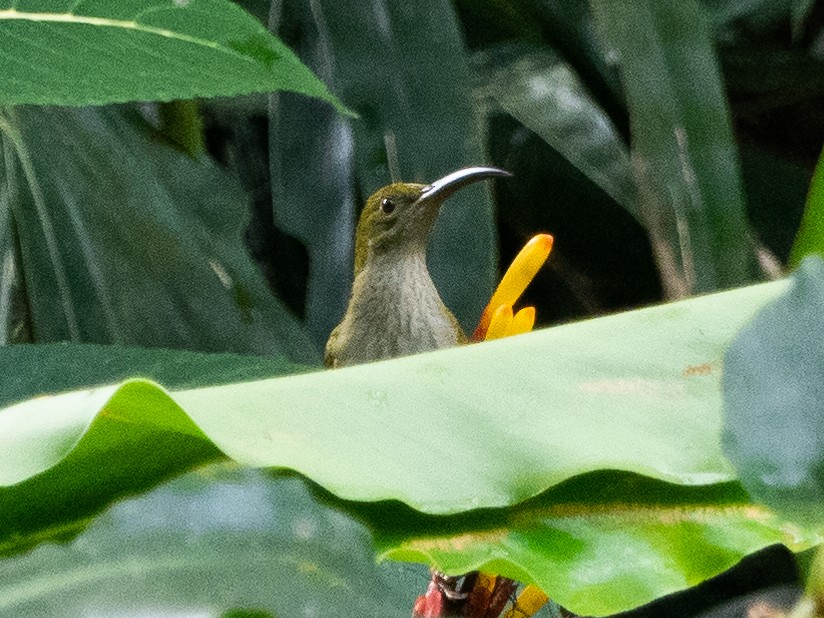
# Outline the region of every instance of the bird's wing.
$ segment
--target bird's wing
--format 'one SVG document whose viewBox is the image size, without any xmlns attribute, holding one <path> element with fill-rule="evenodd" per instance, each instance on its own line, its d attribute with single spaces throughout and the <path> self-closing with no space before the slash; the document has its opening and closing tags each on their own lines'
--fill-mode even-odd
<svg viewBox="0 0 824 618">
<path fill-rule="evenodd" d="M 327 341 L 324 352 L 324 365 L 328 367 L 333 368 L 337 366 L 337 342 L 339 331 L 339 326 L 333 329 Z"/>
</svg>

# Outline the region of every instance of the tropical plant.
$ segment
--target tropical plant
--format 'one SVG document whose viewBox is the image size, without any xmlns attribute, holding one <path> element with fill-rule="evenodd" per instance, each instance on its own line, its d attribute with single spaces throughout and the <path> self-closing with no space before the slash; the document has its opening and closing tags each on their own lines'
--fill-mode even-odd
<svg viewBox="0 0 824 618">
<path fill-rule="evenodd" d="M 407 616 L 432 566 L 454 574 L 481 568 L 531 585 L 576 614 L 605 615 L 645 605 L 670 616 L 665 595 L 686 589 L 677 602 L 697 615 L 719 601 L 698 585 L 776 542 L 798 552 L 820 543 L 823 264 L 808 254 L 822 252 L 822 165 L 807 192 L 824 135 L 820 47 L 824 10 L 809 0 L 590 0 L 428 0 L 413 8 L 405 1 L 17 0 L 0 3 L 0 364 L 0 614 L 51 616 L 193 611 L 216 616 Z M 430 267 L 443 298 L 470 333 L 490 296 L 500 267 L 538 230 L 555 235 L 554 253 L 525 296 L 545 328 L 502 340 L 331 372 L 319 370 L 320 349 L 348 300 L 355 213 L 364 197 L 393 177 L 425 182 L 459 167 L 485 161 L 515 172 L 492 192 L 470 188 L 445 207 L 431 246 Z M 756 557 L 773 565 L 790 555 L 775 548 Z M 786 265 L 801 265 L 794 281 L 780 280 Z M 822 582 L 813 568 L 813 600 Z"/>
</svg>

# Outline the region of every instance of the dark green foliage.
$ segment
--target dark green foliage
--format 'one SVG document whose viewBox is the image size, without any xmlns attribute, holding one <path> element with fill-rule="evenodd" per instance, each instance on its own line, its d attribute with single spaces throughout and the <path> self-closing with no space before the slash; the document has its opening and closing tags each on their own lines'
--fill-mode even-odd
<svg viewBox="0 0 824 618">
<path fill-rule="evenodd" d="M 471 331 L 499 272 L 533 233 L 555 234 L 554 254 L 523 300 L 537 307 L 540 324 L 568 321 L 776 277 L 810 253 L 821 252 L 821 173 L 806 191 L 824 139 L 824 5 L 808 0 L 430 0 L 412 6 L 406 0 L 122 0 L 0 0 L 0 203 L 0 344 L 31 343 L 0 349 L 0 397 L 1 409 L 0 492 L 1 613 L 145 611 L 183 607 L 228 618 L 305 615 L 406 616 L 426 580 L 425 570 L 371 565 L 372 541 L 385 556 L 431 562 L 459 571 L 482 566 L 537 583 L 575 609 L 599 614 L 626 609 L 699 583 L 769 542 L 817 543 L 816 528 L 798 528 L 753 499 L 819 524 L 822 491 L 819 433 L 821 263 L 806 262 L 793 289 L 765 309 L 737 340 L 725 359 L 726 444 L 735 472 L 720 451 L 722 354 L 727 342 L 784 284 L 777 283 L 458 351 L 362 368 L 359 372 L 270 378 L 310 367 L 348 300 L 355 216 L 367 196 L 397 172 L 404 181 L 427 182 L 464 165 L 493 163 L 516 177 L 461 193 L 445 207 L 429 256 L 432 273 L 447 304 Z M 325 487 L 308 493 L 300 480 L 204 471 L 96 516 L 114 502 L 226 455 L 246 466 L 290 466 Z M 723 601 L 717 584 L 687 592 L 676 613 L 654 604 L 647 614 L 691 616 Z M 247 518 L 202 537 L 203 515 L 231 515 L 239 505 L 251 506 Z M 21 104 L 87 105 L 117 102 L 122 107 L 70 109 Z M 143 380 L 86 391 L 130 378 L 155 379 L 174 396 Z M 323 523 L 307 538 L 301 512 Z M 781 552 L 763 560 L 792 569 Z M 34 397 L 66 390 L 77 392 L 54 399 Z M 732 581 L 728 594 L 753 590 Z"/>
<path fill-rule="evenodd" d="M 821 505 L 824 500 L 824 445 L 820 442 L 824 431 L 824 261 L 817 256 L 804 261 L 795 276 L 793 286 L 785 295 L 770 304 L 735 340 L 727 353 L 724 386 L 726 410 L 725 449 L 737 468 L 743 483 L 753 494 L 782 511 L 799 514 L 820 523 L 822 519 Z"/>
</svg>

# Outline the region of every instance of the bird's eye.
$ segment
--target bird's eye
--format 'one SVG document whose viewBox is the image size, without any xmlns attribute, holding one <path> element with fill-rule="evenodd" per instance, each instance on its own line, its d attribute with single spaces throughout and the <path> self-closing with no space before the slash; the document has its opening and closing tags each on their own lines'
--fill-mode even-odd
<svg viewBox="0 0 824 618">
<path fill-rule="evenodd" d="M 394 211 L 396 206 L 394 202 L 388 198 L 382 198 L 380 205 L 380 209 L 383 214 L 388 215 L 392 214 Z"/>
</svg>

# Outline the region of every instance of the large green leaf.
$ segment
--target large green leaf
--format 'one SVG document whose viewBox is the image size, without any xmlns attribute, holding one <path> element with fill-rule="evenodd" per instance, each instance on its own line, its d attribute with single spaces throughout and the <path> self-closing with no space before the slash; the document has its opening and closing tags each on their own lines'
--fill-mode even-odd
<svg viewBox="0 0 824 618">
<path fill-rule="evenodd" d="M 1 0 L 0 5 L 0 53 L 3 78 L 0 82 L 0 105 L 19 104 L 89 105 L 138 100 L 166 100 L 272 91 L 278 89 L 295 91 L 332 102 L 340 111 L 345 109 L 281 41 L 270 35 L 256 19 L 228 0 L 117 0 Z"/>
<path fill-rule="evenodd" d="M 274 298 L 241 244 L 246 198 L 233 181 L 207 160 L 195 161 L 151 138 L 145 126 L 114 109 L 18 108 L 0 116 L 0 137 L 4 146 L 4 168 L 0 170 L 7 192 L 0 206 L 8 209 L 20 244 L 21 268 L 34 341 L 43 342 L 65 340 L 283 355 L 308 363 L 319 357 L 297 320 Z"/>
<path fill-rule="evenodd" d="M 42 541 L 77 532 L 105 502 L 225 453 L 244 465 L 295 468 L 335 494 L 318 493 L 328 503 L 367 521 L 386 557 L 433 562 L 454 573 L 480 567 L 534 582 L 575 611 L 599 614 L 626 609 L 714 575 L 754 550 L 776 541 L 803 548 L 817 538 L 774 517 L 768 510 L 751 504 L 733 479 L 720 448 L 719 360 L 728 340 L 761 306 L 786 288 L 782 281 L 556 328 L 504 340 L 356 367 L 168 393 L 145 380 L 37 398 L 0 410 L 0 521 L 0 550 L 8 555 Z M 151 366 L 151 353 L 80 347 L 76 358 L 92 365 L 98 353 L 115 375 L 131 363 L 137 372 L 181 385 L 208 378 L 216 366 L 206 355 L 190 355 Z M 53 346 L 0 347 L 0 365 L 45 379 L 29 393 L 45 392 Z M 251 378 L 259 368 L 239 357 L 225 356 L 221 362 Z M 93 380 L 106 374 L 80 373 L 76 381 Z M 513 508 L 485 509 L 517 503 L 545 492 Z M 341 502 L 335 495 L 370 503 Z M 56 365 L 65 366 L 64 355 L 53 358 Z"/>
<path fill-rule="evenodd" d="M 622 71 L 630 115 L 633 158 L 643 213 L 667 290 L 674 296 L 707 291 L 751 282 L 755 275 L 755 259 L 744 208 L 737 155 L 706 16 L 695 0 L 684 0 L 679 2 L 592 0 L 593 12 L 609 52 L 616 54 Z"/>
<path fill-rule="evenodd" d="M 824 497 L 824 262 L 819 256 L 803 261 L 790 291 L 763 309 L 753 321 L 733 342 L 725 358 L 724 385 L 725 409 L 725 450 L 735 465 L 742 481 L 753 494 L 772 506 L 811 517 L 819 523 L 823 521 L 821 509 Z"/>
<path fill-rule="evenodd" d="M 540 586 L 554 601 L 580 615 L 599 616 L 624 611 L 697 584 L 728 569 L 749 554 L 770 544 L 783 543 L 799 551 L 821 540 L 816 534 L 788 524 L 765 507 L 754 505 L 739 483 L 728 483 L 699 488 L 669 485 L 627 473 L 601 472 L 577 477 L 515 508 L 480 511 L 448 517 L 424 516 L 398 504 L 371 505 L 367 504 L 348 505 L 351 512 L 367 523 L 375 536 L 380 557 L 419 561 L 454 574 L 476 569 L 495 572 Z"/>
<path fill-rule="evenodd" d="M 48 538 L 69 535 L 81 529 L 92 515 L 116 498 L 149 488 L 160 480 L 184 472 L 199 463 L 218 457 L 220 452 L 199 436 L 189 437 L 162 430 L 148 424 L 128 425 L 102 418 L 93 425 L 100 439 L 94 444 L 85 441 L 57 466 L 12 488 L 0 488 L 0 554 L 14 552 Z M 0 399 L 3 405 L 59 391 L 103 384 L 135 376 L 161 381 L 173 388 L 189 388 L 226 382 L 258 379 L 302 370 L 280 359 L 226 354 L 207 354 L 171 350 L 64 344 L 7 346 L 0 348 L 3 368 L 17 368 L 0 375 Z M 121 450 L 125 456 L 112 466 L 112 452 Z"/>
<path fill-rule="evenodd" d="M 67 616 L 225 616 L 224 612 L 243 609 L 257 617 L 333 616 L 357 618 L 384 618 L 409 614 L 416 592 L 426 583 L 427 571 L 422 567 L 392 563 L 375 565 L 371 540 L 361 525 L 316 502 L 298 478 L 273 479 L 264 473 L 217 466 L 180 478 L 139 499 L 122 502 L 103 515 L 71 543 L 43 545 L 32 552 L 0 561 L 0 614 L 7 616 L 36 616 L 40 618 L 63 618 Z"/>
<path fill-rule="evenodd" d="M 43 545 L 32 552 L 0 561 L 0 610 L 17 615 L 64 616 L 93 611 L 108 615 L 126 611 L 162 612 L 194 607 L 215 616 L 232 606 L 269 611 L 279 616 L 300 615 L 300 608 L 315 607 L 320 615 L 379 617 L 401 615 L 412 606 L 412 597 L 427 580 L 426 569 L 389 562 L 374 566 L 370 531 L 382 557 L 427 561 L 451 570 L 481 566 L 542 585 L 557 600 L 579 613 L 594 614 L 624 610 L 707 578 L 762 545 L 778 539 L 798 547 L 811 537 L 779 522 L 768 510 L 747 504 L 743 491 L 735 484 L 698 488 L 678 488 L 626 474 L 602 473 L 579 478 L 514 509 L 487 511 L 452 517 L 428 517 L 394 504 L 358 505 L 341 503 L 323 492 L 307 490 L 300 480 L 223 467 L 211 467 L 164 485 L 143 498 L 123 502 L 101 516 L 71 543 Z M 352 516 L 367 523 L 367 531 Z"/>
<path fill-rule="evenodd" d="M 230 457 L 246 465 L 284 467 L 298 470 L 341 497 L 359 500 L 397 499 L 425 512 L 444 513 L 517 503 L 575 475 L 604 468 L 626 470 L 677 483 L 704 484 L 731 479 L 731 471 L 720 450 L 720 399 L 718 373 L 722 351 L 736 330 L 765 302 L 784 288 L 780 282 L 540 331 L 514 338 L 344 369 L 167 393 L 146 379 L 33 399 L 0 411 L 0 483 L 11 485 L 35 478 L 47 484 L 60 481 L 60 475 L 35 476 L 58 464 L 61 474 L 73 474 L 70 459 L 106 453 L 114 461 L 130 461 L 134 430 L 164 434 L 171 441 L 208 440 Z M 39 373 L 49 363 L 32 346 L 28 360 L 19 357 L 15 371 Z M 147 483 L 151 479 L 139 474 L 132 482 Z M 14 487 L 7 489 L 7 500 L 15 499 Z M 84 468 L 75 467 L 77 478 L 84 478 Z M 184 465 L 189 455 L 181 455 L 177 466 Z"/>
<path fill-rule="evenodd" d="M 340 269 L 351 262 L 354 194 L 362 198 L 392 181 L 385 144 L 394 144 L 400 180 L 428 183 L 462 166 L 483 164 L 482 125 L 472 113 L 470 68 L 453 8 L 449 0 L 427 0 L 410 9 L 407 1 L 349 2 L 322 0 L 316 3 L 284 3 L 283 31 L 292 29 L 305 38 L 301 48 L 306 62 L 320 70 L 350 107 L 361 115 L 347 127 L 321 116 L 317 127 L 299 120 L 312 110 L 298 102 L 280 103 L 273 108 L 273 177 L 276 214 L 287 230 L 305 240 L 313 260 L 307 310 L 315 336 L 322 339 L 339 318 L 348 295 L 350 274 Z M 455 195 L 442 210 L 432 238 L 429 262 L 433 278 L 444 300 L 468 331 L 473 328 L 493 288 L 496 260 L 494 215 L 488 187 L 474 186 Z M 353 147 L 357 187 L 347 186 L 348 161 L 334 161 L 335 157 L 350 157 Z"/>
</svg>

